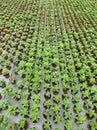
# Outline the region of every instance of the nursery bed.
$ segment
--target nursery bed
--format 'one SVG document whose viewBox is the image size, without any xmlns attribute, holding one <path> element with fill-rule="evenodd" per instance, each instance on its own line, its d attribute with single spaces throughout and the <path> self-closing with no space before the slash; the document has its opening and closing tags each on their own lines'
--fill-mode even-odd
<svg viewBox="0 0 97 130">
<path fill-rule="evenodd" d="M 0 130 L 97 130 L 97 6 L 97 2 L 93 0 L 26 0 L 1 0 L 0 3 Z"/>
</svg>

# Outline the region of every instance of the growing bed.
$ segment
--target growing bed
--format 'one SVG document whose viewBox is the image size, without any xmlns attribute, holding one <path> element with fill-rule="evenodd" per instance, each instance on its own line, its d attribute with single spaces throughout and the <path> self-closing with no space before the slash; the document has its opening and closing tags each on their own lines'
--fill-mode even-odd
<svg viewBox="0 0 97 130">
<path fill-rule="evenodd" d="M 97 130 L 97 1 L 93 0 L 1 0 L 0 3 L 0 130 Z"/>
</svg>

